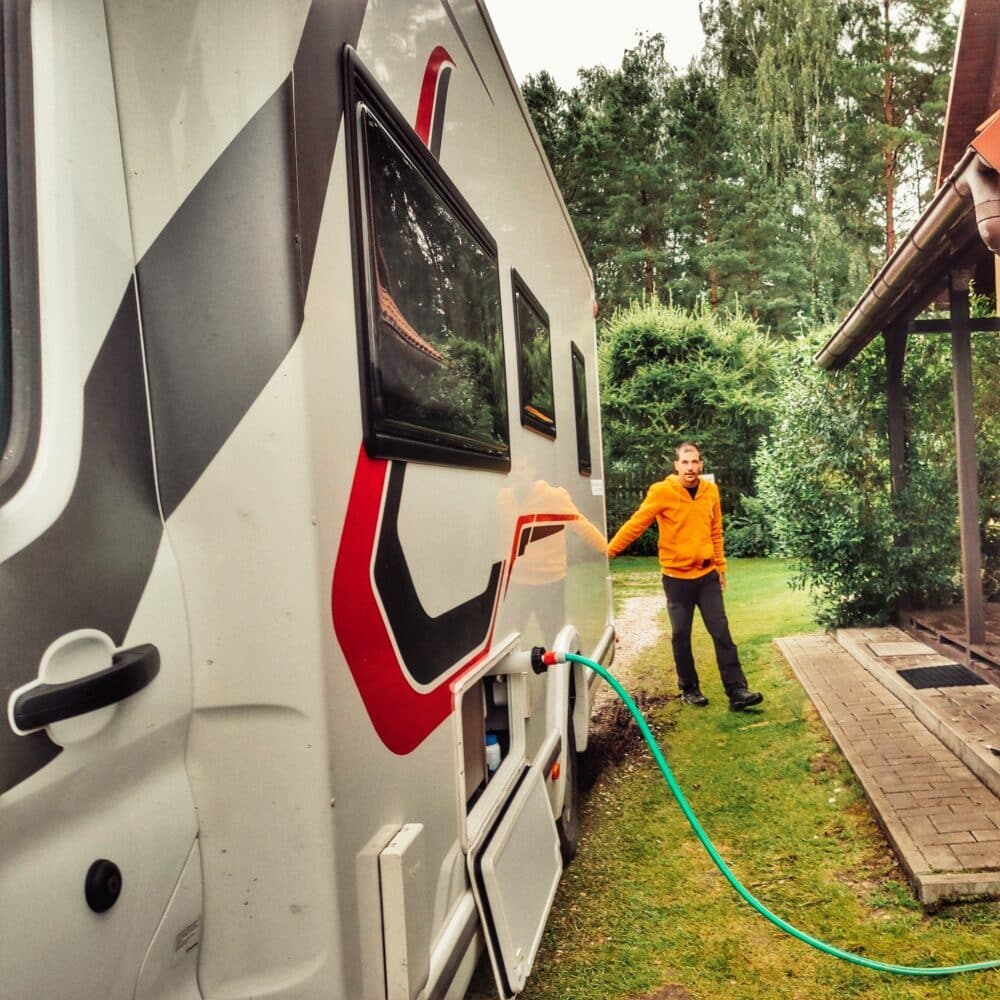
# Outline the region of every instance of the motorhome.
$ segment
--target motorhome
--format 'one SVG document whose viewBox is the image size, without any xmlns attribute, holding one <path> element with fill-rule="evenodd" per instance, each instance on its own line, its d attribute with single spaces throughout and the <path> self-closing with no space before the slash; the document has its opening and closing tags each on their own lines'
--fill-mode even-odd
<svg viewBox="0 0 1000 1000">
<path fill-rule="evenodd" d="M 0 161 L 0 681 L 7 713 L 0 725 L 0 987 L 4 1000 L 187 1000 L 195 998 L 462 998 L 481 956 L 504 998 L 524 989 L 565 862 L 578 841 L 577 756 L 587 745 L 592 683 L 576 666 L 535 673 L 526 654 L 535 645 L 577 651 L 609 664 L 615 647 L 604 530 L 593 279 L 488 14 L 477 0 L 2 0 L 3 157 Z"/>
</svg>

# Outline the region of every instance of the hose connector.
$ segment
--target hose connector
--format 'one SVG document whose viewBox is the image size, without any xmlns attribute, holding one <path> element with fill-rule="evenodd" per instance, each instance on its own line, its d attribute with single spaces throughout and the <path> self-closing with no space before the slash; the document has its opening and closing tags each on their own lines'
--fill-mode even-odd
<svg viewBox="0 0 1000 1000">
<path fill-rule="evenodd" d="M 530 656 L 532 669 L 536 674 L 542 674 L 551 666 L 560 663 L 566 663 L 565 654 L 545 649 L 544 647 L 537 646 L 532 648 Z"/>
</svg>

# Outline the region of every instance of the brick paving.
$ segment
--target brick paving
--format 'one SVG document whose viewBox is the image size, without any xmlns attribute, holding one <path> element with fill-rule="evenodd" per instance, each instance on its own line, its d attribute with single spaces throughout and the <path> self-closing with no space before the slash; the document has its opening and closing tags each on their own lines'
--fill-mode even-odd
<svg viewBox="0 0 1000 1000">
<path fill-rule="evenodd" d="M 973 713 L 976 751 L 966 756 L 979 762 L 986 738 L 977 727 L 981 722 L 988 727 L 996 721 L 993 689 L 984 693 L 984 687 L 930 689 L 907 705 L 893 685 L 906 685 L 894 671 L 914 664 L 913 657 L 890 657 L 890 667 L 861 662 L 872 653 L 867 642 L 891 642 L 904 635 L 896 630 L 871 630 L 876 635 L 840 635 L 843 645 L 832 635 L 818 634 L 781 638 L 777 643 L 860 782 L 921 903 L 930 909 L 945 901 L 984 895 L 1000 897 L 1000 797 L 939 735 L 947 730 L 953 735 L 961 730 L 961 719 L 955 713 L 969 691 L 976 691 L 987 708 Z M 942 717 L 931 710 L 944 705 Z"/>
<path fill-rule="evenodd" d="M 899 698 L 901 702 L 996 794 L 1000 796 L 1000 757 L 991 751 L 991 747 L 1000 748 L 1000 689 L 993 684 L 916 689 L 898 675 L 900 670 L 937 665 L 957 665 L 955 661 L 893 627 L 838 630 L 836 639 L 864 668 Z M 907 650 L 922 646 L 923 654 L 894 655 L 887 651 L 893 646 Z"/>
</svg>

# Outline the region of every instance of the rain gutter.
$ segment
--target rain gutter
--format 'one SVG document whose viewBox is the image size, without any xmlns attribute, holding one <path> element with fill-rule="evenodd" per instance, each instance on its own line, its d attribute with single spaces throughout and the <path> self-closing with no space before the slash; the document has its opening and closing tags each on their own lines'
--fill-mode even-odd
<svg viewBox="0 0 1000 1000">
<path fill-rule="evenodd" d="M 833 335 L 814 357 L 814 363 L 827 370 L 836 370 L 844 366 L 881 332 L 896 323 L 910 320 L 932 300 L 954 262 L 972 247 L 977 233 L 992 254 L 1000 254 L 1000 176 L 996 167 L 1000 162 L 1000 118 L 996 114 L 986 124 L 941 186 L 906 238 L 900 243 Z"/>
</svg>

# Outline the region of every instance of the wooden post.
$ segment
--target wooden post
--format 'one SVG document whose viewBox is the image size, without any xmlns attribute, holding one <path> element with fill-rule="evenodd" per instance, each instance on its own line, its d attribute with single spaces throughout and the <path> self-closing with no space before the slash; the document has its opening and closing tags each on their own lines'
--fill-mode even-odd
<svg viewBox="0 0 1000 1000">
<path fill-rule="evenodd" d="M 908 336 L 908 324 L 895 324 L 884 332 L 886 363 L 886 389 L 890 462 L 890 484 L 893 514 L 898 514 L 900 500 L 906 488 L 906 415 L 905 392 L 902 375 Z M 901 624 L 906 625 L 912 602 L 908 591 L 900 594 L 897 611 Z M 909 539 L 905 527 L 901 527 L 894 537 L 894 546 L 901 548 L 908 547 Z"/>
<path fill-rule="evenodd" d="M 894 500 L 898 500 L 906 487 L 905 447 L 906 443 L 905 422 L 905 395 L 902 375 L 908 333 L 906 325 L 896 325 L 885 331 L 886 375 L 886 387 L 890 460 L 891 490 Z"/>
<path fill-rule="evenodd" d="M 976 448 L 973 407 L 971 341 L 968 288 L 971 275 L 969 271 L 954 271 L 950 277 L 950 305 L 953 372 L 953 401 L 955 420 L 959 514 L 967 643 L 971 646 L 985 644 L 985 629 L 979 522 Z"/>
</svg>

